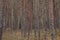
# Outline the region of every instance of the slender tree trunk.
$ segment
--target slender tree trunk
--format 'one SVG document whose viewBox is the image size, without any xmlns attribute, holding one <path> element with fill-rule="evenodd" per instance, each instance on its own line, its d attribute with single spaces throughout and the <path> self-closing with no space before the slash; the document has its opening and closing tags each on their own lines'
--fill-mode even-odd
<svg viewBox="0 0 60 40">
<path fill-rule="evenodd" d="M 44 40 L 47 40 L 47 33 L 48 23 L 47 19 L 48 20 L 47 16 L 48 10 L 48 6 L 47 8 L 48 4 L 48 1 L 46 0 L 44 0 L 44 4 L 43 2 L 44 6 L 42 11 L 43 13 L 42 17 L 43 15 L 43 25 L 44 29 L 43 27 L 44 31 Z"/>
<path fill-rule="evenodd" d="M 39 16 L 38 18 L 39 10 L 39 0 L 33 0 L 33 8 L 34 20 L 34 30 L 35 36 L 35 40 L 37 40 L 37 35 L 39 32 Z M 38 33 L 37 34 L 37 32 L 38 32 Z M 39 39 L 39 38 L 38 37 L 38 39 Z"/>
<path fill-rule="evenodd" d="M 27 4 L 28 0 L 23 0 L 22 3 L 22 32 L 25 38 L 27 36 L 28 28 L 28 19 L 26 18 L 28 18 L 27 14 L 28 16 L 28 12 L 27 7 L 28 9 Z"/>
<path fill-rule="evenodd" d="M 31 31 L 32 24 L 31 26 L 32 20 L 32 0 L 28 0 L 28 5 L 27 3 L 28 9 L 27 7 L 28 11 L 28 40 L 29 40 L 29 36 Z"/>
<path fill-rule="evenodd" d="M 14 20 L 13 16 L 14 12 L 13 14 L 14 8 L 13 10 L 14 2 L 13 0 L 9 0 L 11 1 L 9 3 L 11 4 L 7 7 L 10 7 L 10 9 L 8 9 L 10 13 L 9 22 L 9 27 L 11 28 L 11 32 L 13 32 L 13 26 L 14 28 L 13 21 Z M 9 14 L 9 13 L 8 12 L 8 14 Z"/>
<path fill-rule="evenodd" d="M 4 14 L 5 8 L 4 10 L 5 6 L 5 3 L 4 5 L 5 1 L 4 0 L 0 0 L 1 5 L 0 6 L 0 40 L 2 40 L 2 39 L 3 27 L 5 26 L 4 23 L 5 19 L 4 18 L 5 15 Z"/>
<path fill-rule="evenodd" d="M 51 40 L 54 40 L 55 31 L 54 26 L 54 13 L 53 9 L 54 11 L 53 6 L 53 0 L 48 0 L 48 5 L 49 9 L 48 7 L 49 17 L 49 24 L 51 32 Z"/>
</svg>

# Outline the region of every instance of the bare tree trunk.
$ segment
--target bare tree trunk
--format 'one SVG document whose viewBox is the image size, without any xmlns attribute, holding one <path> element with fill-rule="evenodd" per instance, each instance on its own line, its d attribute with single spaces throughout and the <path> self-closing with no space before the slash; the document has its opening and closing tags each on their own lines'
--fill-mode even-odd
<svg viewBox="0 0 60 40">
<path fill-rule="evenodd" d="M 54 11 L 55 23 L 54 21 L 55 25 L 55 32 L 57 35 L 57 31 L 58 29 L 60 33 L 60 0 L 54 0 L 54 9 L 55 7 Z M 59 33 L 59 35 L 60 35 L 60 34 Z"/>
<path fill-rule="evenodd" d="M 26 18 L 28 18 L 27 14 L 28 16 L 27 4 L 28 0 L 23 0 L 22 3 L 22 32 L 25 38 L 27 35 L 26 33 L 28 32 L 28 19 Z"/>
<path fill-rule="evenodd" d="M 28 15 L 28 39 L 26 40 L 29 40 L 29 37 L 31 32 L 32 24 L 32 11 L 33 13 L 32 8 L 32 0 L 28 0 L 27 7 L 28 12 L 27 10 L 28 14 L 27 17 Z"/>
<path fill-rule="evenodd" d="M 35 36 L 35 40 L 37 40 L 37 32 L 40 33 L 39 30 L 39 16 L 38 18 L 39 11 L 39 7 L 40 9 L 39 4 L 39 0 L 33 0 L 33 8 L 34 20 L 34 30 Z M 39 37 L 38 39 L 40 40 Z M 40 35 L 39 36 L 40 38 Z"/>
<path fill-rule="evenodd" d="M 9 25 L 10 28 L 11 28 L 11 32 L 13 32 L 14 29 L 13 29 L 14 25 L 13 25 L 13 21 L 14 21 L 14 9 L 13 9 L 14 8 L 14 0 L 10 0 L 10 5 L 8 7 L 10 7 L 10 11 L 9 12 L 10 12 L 10 18 L 9 18 L 10 22 L 9 22 L 10 24 Z M 8 9 L 9 10 L 9 9 Z"/>
<path fill-rule="evenodd" d="M 53 9 L 54 11 L 53 6 L 53 0 L 48 0 L 48 6 L 49 18 L 49 24 L 51 32 L 51 40 L 54 40 L 55 31 L 54 26 L 54 13 Z"/>
<path fill-rule="evenodd" d="M 43 25 L 44 29 L 43 27 L 44 31 L 44 40 L 47 40 L 47 33 L 48 25 L 48 21 L 46 20 L 48 20 L 47 16 L 48 10 L 48 6 L 47 8 L 48 4 L 48 1 L 46 0 L 44 0 L 43 3 L 44 4 L 42 9 L 44 10 L 42 10 L 43 16 L 42 14 L 43 18 Z"/>
<path fill-rule="evenodd" d="M 2 38 L 3 28 L 5 25 L 4 26 L 5 22 L 4 24 L 5 18 L 4 19 L 5 14 L 4 16 L 5 8 L 4 10 L 5 6 L 5 1 L 4 0 L 0 0 L 1 5 L 0 6 L 0 40 L 2 40 Z"/>
<path fill-rule="evenodd" d="M 18 5 L 16 4 L 18 4 L 17 0 L 13 0 L 13 6 L 12 4 L 13 8 L 13 17 L 12 15 L 13 19 L 13 30 L 17 31 L 18 29 L 18 11 L 17 13 L 18 9 Z"/>
</svg>

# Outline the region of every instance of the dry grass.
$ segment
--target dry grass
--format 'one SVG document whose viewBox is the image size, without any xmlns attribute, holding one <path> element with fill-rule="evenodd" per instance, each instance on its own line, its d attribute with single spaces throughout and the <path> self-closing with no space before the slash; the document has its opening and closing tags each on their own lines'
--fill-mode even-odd
<svg viewBox="0 0 60 40">
<path fill-rule="evenodd" d="M 3 36 L 2 39 L 5 40 L 28 40 L 28 35 L 25 37 L 24 38 L 21 34 L 21 32 L 17 31 L 18 32 L 13 31 L 15 32 L 5 31 L 7 32 L 3 32 Z M 34 31 L 32 31 L 29 36 L 29 40 L 33 40 L 37 39 L 38 40 L 38 33 L 37 33 L 35 38 L 34 33 Z M 55 35 L 55 40 L 60 40 L 60 34 L 59 30 L 56 30 Z M 51 40 L 50 32 L 48 30 L 46 33 L 47 38 L 46 36 L 47 40 Z M 41 30 L 40 33 L 41 34 L 40 37 L 41 40 L 44 40 L 44 31 Z M 28 34 L 28 33 L 27 32 L 27 34 Z"/>
</svg>

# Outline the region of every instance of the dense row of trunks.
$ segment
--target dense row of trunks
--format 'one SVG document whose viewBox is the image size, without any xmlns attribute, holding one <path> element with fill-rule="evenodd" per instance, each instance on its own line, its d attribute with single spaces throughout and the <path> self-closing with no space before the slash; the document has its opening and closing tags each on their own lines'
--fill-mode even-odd
<svg viewBox="0 0 60 40">
<path fill-rule="evenodd" d="M 44 30 L 45 33 L 44 38 L 46 40 L 46 32 L 48 29 L 51 30 L 51 40 L 54 40 L 55 30 L 56 28 L 60 28 L 59 25 L 60 27 L 59 23 L 60 25 L 60 17 L 59 19 L 60 15 L 59 12 L 60 14 L 59 10 L 59 6 L 58 3 L 59 5 L 58 1 L 54 0 L 0 0 L 0 40 L 1 40 L 2 35 L 2 31 L 8 29 L 9 30 L 10 29 L 12 31 L 19 30 L 17 31 L 21 30 L 21 34 L 22 32 L 23 36 L 26 36 L 27 34 L 26 33 L 28 32 L 28 40 L 29 40 L 29 36 L 32 30 L 34 30 L 35 36 L 36 38 L 37 37 L 36 34 L 37 36 L 37 31 L 38 33 L 39 38 L 38 36 L 38 40 L 41 40 L 40 39 L 40 31 L 41 29 Z M 34 39 L 36 40 L 37 40 L 37 39 Z M 57 10 L 58 10 L 58 11 L 57 12 Z M 3 18 L 2 19 L 2 17 L 3 17 Z"/>
</svg>

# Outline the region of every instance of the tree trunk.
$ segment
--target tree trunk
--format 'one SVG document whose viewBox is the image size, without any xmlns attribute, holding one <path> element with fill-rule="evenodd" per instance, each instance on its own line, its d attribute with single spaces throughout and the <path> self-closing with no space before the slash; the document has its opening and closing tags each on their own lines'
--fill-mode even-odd
<svg viewBox="0 0 60 40">
<path fill-rule="evenodd" d="M 39 33 L 40 33 L 39 30 L 39 16 L 38 18 L 39 10 L 39 0 L 33 0 L 33 8 L 34 20 L 34 30 L 35 36 L 35 40 L 37 40 L 37 34 Z M 38 39 L 40 40 L 39 37 Z M 39 36 L 40 38 L 40 35 Z M 37 33 L 37 32 L 38 32 L 38 33 Z"/>
<path fill-rule="evenodd" d="M 54 6 L 53 1 L 54 0 L 48 0 L 48 6 L 49 18 L 49 24 L 51 32 L 51 40 L 54 40 L 55 31 L 54 26 L 54 13 L 53 9 L 54 11 L 53 4 Z"/>
<path fill-rule="evenodd" d="M 4 18 L 5 14 L 4 16 L 5 8 L 5 1 L 4 0 L 0 0 L 1 5 L 0 6 L 0 40 L 2 40 L 2 38 L 3 28 L 5 25 L 4 26 L 5 22 L 4 24 L 5 19 Z"/>
</svg>

